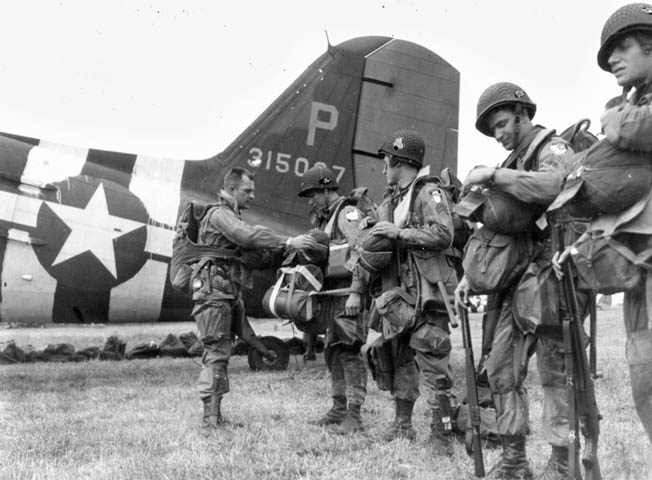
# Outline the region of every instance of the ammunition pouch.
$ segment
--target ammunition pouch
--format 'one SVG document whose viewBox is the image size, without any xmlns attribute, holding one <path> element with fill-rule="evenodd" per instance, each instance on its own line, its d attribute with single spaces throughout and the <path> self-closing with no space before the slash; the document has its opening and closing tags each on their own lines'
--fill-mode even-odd
<svg viewBox="0 0 652 480">
<path fill-rule="evenodd" d="M 457 286 L 457 275 L 454 264 L 454 259 L 442 252 L 419 249 L 411 249 L 410 253 L 418 274 L 419 280 L 417 306 L 420 312 L 430 311 L 434 310 L 452 312 L 453 299 L 454 291 Z"/>
<path fill-rule="evenodd" d="M 463 261 L 464 271 L 472 294 L 486 294 L 497 293 L 510 288 L 518 281 L 525 271 L 529 263 L 533 250 L 532 241 L 529 235 L 525 233 L 518 235 L 506 235 L 494 232 L 484 226 L 472 234 L 467 244 Z"/>
<path fill-rule="evenodd" d="M 383 320 L 382 333 L 386 341 L 396 337 L 400 334 L 413 328 L 416 322 L 416 299 L 411 295 L 404 291 L 399 287 L 395 287 L 383 293 L 375 300 L 376 308 Z"/>
<path fill-rule="evenodd" d="M 220 291 L 225 297 L 222 298 L 232 297 L 236 294 L 228 271 L 229 267 L 224 260 L 215 260 L 211 258 L 204 258 L 191 266 L 191 289 L 194 300 L 199 300 L 205 297 L 214 291 Z"/>
<path fill-rule="evenodd" d="M 589 235 L 582 241 L 575 243 L 571 251 L 571 257 L 577 269 L 579 277 L 577 286 L 578 290 L 591 290 L 598 293 L 607 295 L 632 290 L 640 281 L 642 273 L 641 268 L 652 269 L 648 261 L 652 254 L 652 249 L 647 249 L 637 254 L 632 251 L 629 247 L 612 236 L 599 236 Z"/>
</svg>

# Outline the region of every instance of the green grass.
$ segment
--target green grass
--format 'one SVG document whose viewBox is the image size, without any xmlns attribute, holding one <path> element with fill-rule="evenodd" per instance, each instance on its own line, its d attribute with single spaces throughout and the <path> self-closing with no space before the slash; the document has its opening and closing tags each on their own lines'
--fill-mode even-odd
<svg viewBox="0 0 652 480">
<path fill-rule="evenodd" d="M 414 418 L 419 437 L 415 445 L 401 440 L 386 445 L 375 440 L 393 417 L 393 405 L 388 392 L 380 392 L 372 382 L 362 414 L 368 431 L 352 437 L 339 437 L 306 423 L 328 409 L 330 398 L 328 374 L 320 354 L 319 361 L 305 366 L 297 356 L 292 358 L 287 372 L 250 372 L 245 357 L 234 357 L 230 369 L 231 391 L 224 401 L 225 414 L 232 424 L 209 434 L 198 427 L 201 411 L 195 388 L 199 367 L 192 359 L 164 359 L 56 364 L 52 363 L 23 364 L 0 367 L 0 479 L 339 479 L 471 479 L 473 466 L 462 443 L 456 443 L 453 459 L 432 458 L 426 441 L 430 423 L 423 398 L 418 401 Z M 602 415 L 599 457 L 604 479 L 645 479 L 645 454 L 651 449 L 633 408 L 624 353 L 625 336 L 619 308 L 599 312 L 599 368 L 605 376 L 596 385 Z M 531 401 L 532 434 L 528 439 L 528 455 L 537 474 L 547 462 L 549 448 L 540 437 L 541 396 L 535 362 L 531 362 L 528 382 Z M 454 330 L 452 359 L 457 377 L 456 392 L 463 391 L 463 350 L 459 332 Z M 497 450 L 485 451 L 485 463 L 488 469 L 498 455 Z M 479 346 L 478 315 L 472 317 L 476 346 Z"/>
</svg>

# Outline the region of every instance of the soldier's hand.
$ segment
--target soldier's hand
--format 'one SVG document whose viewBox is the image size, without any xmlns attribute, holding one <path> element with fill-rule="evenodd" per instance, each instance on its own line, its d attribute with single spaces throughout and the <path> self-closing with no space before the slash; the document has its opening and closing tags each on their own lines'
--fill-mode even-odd
<svg viewBox="0 0 652 480">
<path fill-rule="evenodd" d="M 601 117 L 601 124 L 602 132 L 611 144 L 618 145 L 619 134 L 622 115 L 618 107 L 606 109 Z"/>
<path fill-rule="evenodd" d="M 375 222 L 375 221 L 372 217 L 368 216 L 361 220 L 359 224 L 359 228 L 360 230 L 364 230 L 373 226 L 374 226 Z"/>
<path fill-rule="evenodd" d="M 555 252 L 552 258 L 552 265 L 555 275 L 559 280 L 563 278 L 563 269 L 562 265 L 568 258 L 572 250 L 573 246 L 569 246 L 562 252 Z"/>
<path fill-rule="evenodd" d="M 361 297 L 359 293 L 355 292 L 351 292 L 348 297 L 345 306 L 345 312 L 347 316 L 353 316 L 357 315 L 360 311 L 361 303 Z"/>
<path fill-rule="evenodd" d="M 464 181 L 462 190 L 465 191 L 469 188 L 475 185 L 482 185 L 488 183 L 492 177 L 495 173 L 496 169 L 492 167 L 481 166 L 473 169 L 469 173 Z"/>
<path fill-rule="evenodd" d="M 312 236 L 307 234 L 303 234 L 295 237 L 290 238 L 289 243 L 288 241 L 290 247 L 295 249 L 299 249 L 314 248 L 317 246 L 317 242 Z"/>
<path fill-rule="evenodd" d="M 397 239 L 401 228 L 390 222 L 384 221 L 379 222 L 372 228 L 370 233 L 373 235 L 377 235 L 386 237 L 390 239 Z"/>
<path fill-rule="evenodd" d="M 459 283 L 454 292 L 455 302 L 460 305 L 467 308 L 470 304 L 469 296 L 470 298 L 470 288 L 466 276 L 463 276 Z"/>
</svg>

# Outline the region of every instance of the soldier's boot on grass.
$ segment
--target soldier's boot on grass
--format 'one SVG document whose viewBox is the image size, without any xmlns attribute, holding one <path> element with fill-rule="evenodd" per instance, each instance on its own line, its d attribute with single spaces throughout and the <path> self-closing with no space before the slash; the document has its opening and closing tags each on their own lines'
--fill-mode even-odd
<svg viewBox="0 0 652 480">
<path fill-rule="evenodd" d="M 319 419 L 308 422 L 311 424 L 320 426 L 337 425 L 341 424 L 347 416 L 347 401 L 346 396 L 333 396 L 333 405 L 329 411 Z"/>
<path fill-rule="evenodd" d="M 218 395 L 212 395 L 203 399 L 204 407 L 204 411 L 202 421 L 202 427 L 207 428 L 217 428 L 224 423 L 224 419 L 221 413 L 221 406 L 222 396 Z"/>
<path fill-rule="evenodd" d="M 506 435 L 502 435 L 501 438 L 503 446 L 503 451 L 498 461 L 490 470 L 484 480 L 532 480 L 533 474 L 526 456 L 525 446 L 526 442 L 525 436 Z"/>
<path fill-rule="evenodd" d="M 349 403 L 346 417 L 342 423 L 333 426 L 331 430 L 332 433 L 340 435 L 348 435 L 365 430 L 361 419 L 361 404 L 353 404 Z"/>
<path fill-rule="evenodd" d="M 569 447 L 562 447 L 552 446 L 552 452 L 545 469 L 540 475 L 536 477 L 536 480 L 577 480 L 568 478 L 568 463 Z"/>
<path fill-rule="evenodd" d="M 381 435 L 380 439 L 384 442 L 390 442 L 396 439 L 406 439 L 412 442 L 416 440 L 417 435 L 415 430 L 412 425 L 412 415 L 414 407 L 414 401 L 395 398 L 395 419 L 388 429 Z"/>
<path fill-rule="evenodd" d="M 453 456 L 452 435 L 452 428 L 450 415 L 450 411 L 446 412 L 444 408 L 438 407 L 432 409 L 432 416 L 431 431 L 429 440 L 432 445 L 432 450 L 434 455 L 445 456 Z"/>
</svg>

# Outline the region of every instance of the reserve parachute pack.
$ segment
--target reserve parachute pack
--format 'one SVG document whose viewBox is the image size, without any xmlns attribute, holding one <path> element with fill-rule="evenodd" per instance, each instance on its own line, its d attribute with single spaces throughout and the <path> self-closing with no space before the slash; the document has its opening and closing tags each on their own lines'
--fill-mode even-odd
<svg viewBox="0 0 652 480">
<path fill-rule="evenodd" d="M 473 222 L 481 223 L 490 230 L 497 233 L 508 235 L 519 234 L 529 229 L 543 212 L 529 204 L 518 199 L 507 193 L 495 188 L 486 188 L 478 185 L 472 187 L 462 194 L 462 197 L 455 208 L 455 213 L 460 216 Z M 514 168 L 515 161 L 520 157 L 526 170 L 537 169 L 536 163 L 540 149 L 555 135 L 555 131 L 550 129 L 541 129 L 527 147 L 522 156 L 516 152 L 512 155 L 502 164 L 500 168 Z"/>
<path fill-rule="evenodd" d="M 170 282 L 175 290 L 181 293 L 188 293 L 190 289 L 190 281 L 192 274 L 192 265 L 198 262 L 203 258 L 208 257 L 227 259 L 233 259 L 238 257 L 237 252 L 197 243 L 198 239 L 201 219 L 217 204 L 203 204 L 199 202 L 189 201 L 178 219 L 173 240 L 173 249 L 169 273 Z"/>
<path fill-rule="evenodd" d="M 344 198 L 338 203 L 325 228 L 325 232 L 329 238 L 329 248 L 328 259 L 325 270 L 325 277 L 330 278 L 343 278 L 351 275 L 350 261 L 352 252 L 351 247 L 354 246 L 360 233 L 359 226 L 361 220 L 366 216 L 374 215 L 376 206 L 372 199 L 368 196 L 366 187 L 359 187 L 351 191 L 350 195 Z"/>
<path fill-rule="evenodd" d="M 625 210 L 647 195 L 652 184 L 652 157 L 650 153 L 618 149 L 605 139 L 600 140 L 594 135 L 588 132 L 589 120 L 584 119 L 574 126 L 578 136 L 589 136 L 584 148 L 577 146 L 578 154 L 561 192 L 548 209 L 552 211 L 564 210 L 574 217 L 595 218 L 603 214 L 616 213 Z M 579 275 L 577 288 L 603 294 L 609 294 L 628 291 L 637 285 L 641 275 L 641 269 L 649 268 L 650 251 L 646 250 L 637 254 L 630 249 L 625 238 L 619 238 L 599 232 L 587 231 L 572 248 L 571 256 Z"/>
<path fill-rule="evenodd" d="M 319 244 L 319 251 L 308 255 L 303 251 L 296 255 L 291 252 L 283 262 L 283 266 L 279 269 L 276 283 L 265 292 L 263 300 L 263 308 L 268 315 L 278 318 L 292 321 L 302 332 L 317 335 L 325 332 L 332 308 L 332 297 L 348 295 L 349 289 L 323 290 L 325 278 L 344 278 L 351 275 L 348 264 L 351 256 L 351 246 L 355 243 L 359 233 L 358 227 L 363 215 L 372 214 L 375 209 L 375 204 L 366 193 L 368 189 L 361 187 L 353 190 L 349 196 L 343 198 L 335 205 L 329 221 L 323 230 L 313 229 L 309 232 Z M 347 323 L 347 319 L 343 318 L 339 324 Z"/>
<path fill-rule="evenodd" d="M 571 215 L 575 217 L 595 218 L 601 215 L 619 213 L 630 207 L 647 195 L 652 185 L 652 153 L 620 149 L 605 139 L 599 140 L 587 131 L 590 121 L 585 119 L 575 125 L 580 125 L 577 134 L 592 136 L 596 140 L 583 150 L 576 148 L 577 153 L 573 160 L 573 165 L 565 180 L 562 191 L 547 210 L 554 211 L 563 208 Z"/>
</svg>

